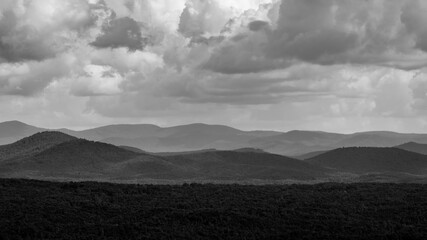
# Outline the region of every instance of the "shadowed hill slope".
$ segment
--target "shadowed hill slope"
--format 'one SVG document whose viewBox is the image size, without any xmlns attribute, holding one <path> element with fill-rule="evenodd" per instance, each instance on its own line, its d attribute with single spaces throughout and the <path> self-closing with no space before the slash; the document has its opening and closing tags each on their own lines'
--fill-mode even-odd
<svg viewBox="0 0 427 240">
<path fill-rule="evenodd" d="M 41 132 L 22 139 L 14 143 L 6 145 L 0 146 L 0 161 L 16 158 L 21 158 L 39 153 L 49 148 L 58 144 L 76 139 L 76 138 L 65 134 L 60 132 Z"/>
<path fill-rule="evenodd" d="M 250 152 L 219 151 L 209 152 L 165 157 L 165 159 L 175 164 L 200 173 L 206 178 L 225 179 L 242 179 L 246 178 L 259 179 L 314 179 L 320 177 L 324 177 L 328 171 L 321 167 L 315 166 L 302 161 L 274 154 Z"/>
<path fill-rule="evenodd" d="M 255 149 L 239 149 L 235 151 L 219 151 L 215 150 L 159 155 L 155 155 L 115 146 L 110 144 L 75 138 L 62 133 L 54 132 L 46 132 L 36 134 L 12 144 L 0 147 L 3 152 L 4 160 L 0 161 L 0 172 L 2 177 L 34 177 L 38 178 L 51 177 L 57 177 L 75 179 L 81 178 L 98 180 L 121 179 L 199 179 L 218 180 L 225 179 L 230 180 L 253 179 L 288 179 L 311 180 L 326 176 L 327 171 L 320 167 L 311 165 L 305 162 L 282 156 L 261 152 Z"/>
<path fill-rule="evenodd" d="M 427 155 L 427 144 L 422 144 L 414 142 L 410 142 L 400 145 L 394 147 L 397 148 L 404 150 L 421 154 L 426 155 Z"/>
<path fill-rule="evenodd" d="M 86 171 L 90 170 L 92 171 L 101 172 L 108 168 L 109 164 L 113 164 L 128 160 L 139 155 L 140 154 L 117 147 L 109 144 L 98 142 L 94 142 L 81 139 L 65 142 L 52 147 L 31 157 L 26 163 L 27 164 L 36 168 L 39 170 L 61 170 L 80 169 Z"/>
<path fill-rule="evenodd" d="M 362 174 L 372 172 L 401 172 L 413 174 L 427 174 L 427 156 L 395 148 L 380 148 L 358 147 L 352 147 L 350 148 L 342 148 L 333 150 L 307 160 L 307 162 L 320 166 L 333 169 L 340 171 Z"/>
</svg>

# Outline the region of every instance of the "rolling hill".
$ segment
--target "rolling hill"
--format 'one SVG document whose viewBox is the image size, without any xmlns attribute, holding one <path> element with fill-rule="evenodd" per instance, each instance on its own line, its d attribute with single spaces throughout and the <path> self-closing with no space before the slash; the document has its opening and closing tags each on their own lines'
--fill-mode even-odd
<svg viewBox="0 0 427 240">
<path fill-rule="evenodd" d="M 70 176 L 77 178 L 84 175 L 93 178 L 104 175 L 110 171 L 115 169 L 114 165 L 140 155 L 134 152 L 123 149 L 109 144 L 79 139 L 60 133 L 53 133 L 47 132 L 45 133 L 40 133 L 24 139 L 13 144 L 0 147 L 0 149 L 8 149 L 8 154 L 0 162 L 0 174 L 4 177 L 34 177 L 57 176 L 63 177 Z M 13 149 L 18 151 L 9 151 Z"/>
<path fill-rule="evenodd" d="M 298 156 L 317 151 L 326 151 L 342 147 L 392 147 L 412 141 L 427 145 L 427 134 L 408 134 L 382 131 L 347 134 L 342 134 L 314 131 L 293 131 L 285 132 L 263 131 L 244 131 L 221 125 L 198 124 L 193 124 L 169 127 L 161 127 L 149 124 L 133 124 L 111 125 L 79 131 L 63 129 L 56 130 L 75 137 L 103 142 L 119 146 L 125 146 L 140 149 L 145 152 L 164 152 L 168 153 L 175 152 L 188 152 L 206 149 L 230 150 L 239 149 L 259 149 L 266 152 L 288 156 Z M 6 144 L 14 142 L 22 138 L 43 130 L 17 121 L 0 123 L 0 143 Z"/>
<path fill-rule="evenodd" d="M 266 153 L 252 152 L 220 151 L 214 151 L 195 154 L 172 156 L 165 157 L 165 159 L 172 163 L 197 172 L 207 179 L 284 179 L 312 180 L 321 177 L 325 177 L 328 172 L 325 168 L 312 165 L 302 161 L 278 155 Z"/>
<path fill-rule="evenodd" d="M 427 174 L 427 156 L 395 148 L 381 148 L 359 147 L 353 147 L 349 148 L 341 148 L 333 150 L 306 160 L 309 163 L 339 171 L 359 174 L 363 174 L 375 172 L 397 172 L 422 175 Z"/>
<path fill-rule="evenodd" d="M 58 144 L 76 139 L 77 138 L 58 132 L 40 132 L 28 137 L 26 137 L 14 143 L 6 145 L 0 146 L 0 162 L 16 158 L 21 158 L 33 155 L 41 152 L 45 150 Z"/>
<path fill-rule="evenodd" d="M 410 142 L 403 144 L 394 147 L 397 148 L 402 149 L 408 151 L 417 153 L 425 155 L 427 155 L 427 144 L 422 144 L 414 142 Z"/>
<path fill-rule="evenodd" d="M 238 149 L 234 151 L 222 151 L 212 150 L 178 153 L 158 154 L 154 155 L 129 148 L 118 147 L 110 144 L 80 139 L 58 132 L 41 132 L 9 145 L 0 146 L 2 157 L 0 163 L 0 177 L 23 177 L 36 178 L 57 177 L 72 179 L 92 179 L 96 180 L 129 179 L 200 179 L 209 180 L 224 179 L 231 180 L 254 179 L 288 179 L 311 180 L 326 176 L 327 171 L 321 167 L 311 165 L 305 162 L 278 155 L 266 153 L 256 149 Z"/>
</svg>

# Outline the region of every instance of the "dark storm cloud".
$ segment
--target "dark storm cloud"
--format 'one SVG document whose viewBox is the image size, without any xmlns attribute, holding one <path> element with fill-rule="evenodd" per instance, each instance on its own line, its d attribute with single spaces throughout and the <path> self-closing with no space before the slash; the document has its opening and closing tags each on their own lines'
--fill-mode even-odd
<svg viewBox="0 0 427 240">
<path fill-rule="evenodd" d="M 102 35 L 98 36 L 96 40 L 90 44 L 99 48 L 114 48 L 125 47 L 132 51 L 139 50 L 143 50 L 146 44 L 147 39 L 142 36 L 140 25 L 134 19 L 127 17 L 122 18 L 115 18 L 103 27 L 103 31 Z"/>
<path fill-rule="evenodd" d="M 265 21 L 264 21 L 256 20 L 258 21 L 253 21 L 249 23 L 248 28 L 252 31 L 258 31 L 269 25 L 269 23 Z"/>
</svg>

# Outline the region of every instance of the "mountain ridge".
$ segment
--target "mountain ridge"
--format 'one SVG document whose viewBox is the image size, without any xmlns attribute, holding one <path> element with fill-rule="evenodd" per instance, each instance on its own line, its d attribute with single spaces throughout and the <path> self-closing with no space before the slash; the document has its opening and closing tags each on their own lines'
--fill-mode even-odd
<svg viewBox="0 0 427 240">
<path fill-rule="evenodd" d="M 419 175 L 427 175 L 427 155 L 420 154 L 396 148 L 361 147 L 350 147 L 348 148 L 341 148 L 335 149 L 311 158 L 307 159 L 306 162 L 327 168 L 333 169 L 337 171 L 361 174 L 380 172 L 401 172 Z"/>
<path fill-rule="evenodd" d="M 126 146 L 140 149 L 146 152 L 176 152 L 195 151 L 206 149 L 228 150 L 249 148 L 260 149 L 267 152 L 288 156 L 298 156 L 317 151 L 326 151 L 342 147 L 364 146 L 369 147 L 393 147 L 411 141 L 427 144 L 427 134 L 400 133 L 389 131 L 379 131 L 359 132 L 351 134 L 334 133 L 321 131 L 294 130 L 286 132 L 272 131 L 261 131 L 257 130 L 245 131 L 223 125 L 214 125 L 199 123 L 166 127 L 162 127 L 151 124 L 119 124 L 109 125 L 77 131 L 68 129 L 56 129 L 58 131 L 80 138 L 108 143 L 118 146 Z M 0 124 L 0 144 L 11 143 L 45 129 L 36 127 L 17 121 L 11 121 Z M 13 126 L 10 130 L 7 126 Z"/>
<path fill-rule="evenodd" d="M 394 147 L 397 148 L 402 149 L 404 150 L 413 152 L 425 155 L 427 155 L 427 144 L 423 144 L 411 141 Z"/>
<path fill-rule="evenodd" d="M 60 132 L 41 132 L 8 145 L 0 146 L 0 150 L 4 148 L 10 148 L 13 156 L 4 156 L 5 161 L 0 161 L 0 176 L 7 177 L 43 178 L 48 177 L 67 177 L 74 179 L 83 177 L 91 179 L 191 179 L 285 179 L 313 180 L 319 177 L 325 177 L 328 170 L 294 159 L 279 155 L 262 152 L 255 149 L 238 149 L 234 151 L 220 151 L 214 150 L 184 153 L 156 154 L 147 153 L 132 149 L 116 146 L 106 143 L 75 138 Z"/>
</svg>

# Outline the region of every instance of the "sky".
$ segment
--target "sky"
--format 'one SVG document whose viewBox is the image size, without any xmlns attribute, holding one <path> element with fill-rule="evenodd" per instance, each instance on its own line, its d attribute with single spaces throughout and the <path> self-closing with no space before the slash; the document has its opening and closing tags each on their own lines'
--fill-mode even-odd
<svg viewBox="0 0 427 240">
<path fill-rule="evenodd" d="M 422 0 L 94 0 L 0 0 L 0 121 L 17 120 L 41 127 L 81 129 L 117 123 L 148 123 L 166 126 L 194 123 L 222 124 L 246 130 L 256 129 L 289 130 L 317 130 L 345 133 L 376 130 L 423 133 L 427 132 L 427 14 L 427 1 Z"/>
</svg>

